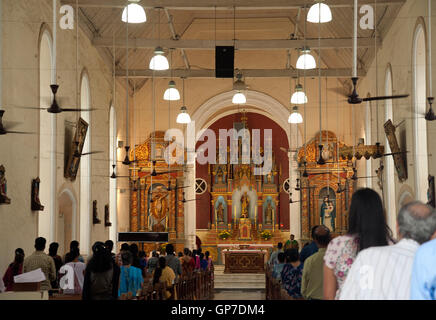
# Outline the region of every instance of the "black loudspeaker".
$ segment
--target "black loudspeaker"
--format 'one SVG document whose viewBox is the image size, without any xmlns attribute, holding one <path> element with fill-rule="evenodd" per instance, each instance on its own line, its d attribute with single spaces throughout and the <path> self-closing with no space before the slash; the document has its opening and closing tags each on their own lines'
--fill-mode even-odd
<svg viewBox="0 0 436 320">
<path fill-rule="evenodd" d="M 234 78 L 234 46 L 216 46 L 215 61 L 216 78 Z"/>
</svg>

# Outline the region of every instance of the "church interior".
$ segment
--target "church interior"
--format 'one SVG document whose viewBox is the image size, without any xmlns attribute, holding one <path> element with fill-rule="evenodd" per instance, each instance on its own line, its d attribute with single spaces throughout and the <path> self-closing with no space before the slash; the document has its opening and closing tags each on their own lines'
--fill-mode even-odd
<svg viewBox="0 0 436 320">
<path fill-rule="evenodd" d="M 436 144 L 431 142 L 436 135 L 433 99 L 436 53 L 432 45 L 431 29 L 436 27 L 436 6 L 425 0 L 325 0 L 332 12 L 329 21 L 316 22 L 310 12 L 314 0 L 219 0 L 187 1 L 165 0 L 1 0 L 0 7 L 0 267 L 2 274 L 12 260 L 15 248 L 22 248 L 27 256 L 33 252 L 36 237 L 59 243 L 58 255 L 65 256 L 73 239 L 79 241 L 81 256 L 91 256 L 95 241 L 113 240 L 115 253 L 120 250 L 119 234 L 167 234 L 167 241 L 138 241 L 139 248 L 148 254 L 155 250 L 162 251 L 167 243 L 173 244 L 176 253 L 199 248 L 209 253 L 216 268 L 243 269 L 244 259 L 262 259 L 251 268 L 261 268 L 279 242 L 286 243 L 292 236 L 301 248 L 311 240 L 311 229 L 317 225 L 325 225 L 334 237 L 346 234 L 352 193 L 361 188 L 371 188 L 379 194 L 383 202 L 387 223 L 396 238 L 397 212 L 404 204 L 416 200 L 435 206 Z M 248 254 L 241 259 L 229 254 L 237 251 Z M 127 5 L 141 7 L 140 11 L 126 10 Z M 269 170 L 256 170 L 269 162 Z"/>
</svg>

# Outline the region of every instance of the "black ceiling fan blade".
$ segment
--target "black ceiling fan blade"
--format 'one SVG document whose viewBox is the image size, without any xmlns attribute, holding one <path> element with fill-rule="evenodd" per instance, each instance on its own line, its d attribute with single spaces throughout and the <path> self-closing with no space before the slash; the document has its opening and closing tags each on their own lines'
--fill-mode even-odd
<svg viewBox="0 0 436 320">
<path fill-rule="evenodd" d="M 403 151 L 399 152 L 391 153 L 383 154 L 383 156 L 389 156 L 399 154 L 405 154 L 410 152 L 408 151 Z"/>
<path fill-rule="evenodd" d="M 97 110 L 98 109 L 92 108 L 88 109 L 72 108 L 61 108 L 61 111 L 64 112 L 88 112 Z"/>
<path fill-rule="evenodd" d="M 155 172 L 152 173 L 153 176 L 162 175 L 170 173 L 180 172 L 182 170 L 171 170 L 171 171 Z"/>
<path fill-rule="evenodd" d="M 370 101 L 375 101 L 386 100 L 401 99 L 406 98 L 410 96 L 409 94 L 405 94 L 403 95 L 386 96 L 372 97 L 364 98 L 361 100 L 365 102 Z"/>
<path fill-rule="evenodd" d="M 181 186 L 179 187 L 172 187 L 171 190 L 174 190 L 188 188 L 192 186 Z"/>
<path fill-rule="evenodd" d="M 37 133 L 33 132 L 29 132 L 15 131 L 6 130 L 6 132 L 5 130 L 6 134 L 18 134 L 33 135 Z"/>
<path fill-rule="evenodd" d="M 178 200 L 183 203 L 193 201 L 197 201 L 200 199 L 192 199 L 188 200 Z"/>
<path fill-rule="evenodd" d="M 289 202 L 290 204 L 302 202 L 301 200 L 295 201 L 294 202 L 291 198 Z"/>
<path fill-rule="evenodd" d="M 14 106 L 14 108 L 22 109 L 35 110 L 48 110 L 48 107 L 32 107 L 18 106 Z"/>
<path fill-rule="evenodd" d="M 82 153 L 81 156 L 90 155 L 95 154 L 104 153 L 104 151 L 91 151 L 93 152 Z"/>
</svg>

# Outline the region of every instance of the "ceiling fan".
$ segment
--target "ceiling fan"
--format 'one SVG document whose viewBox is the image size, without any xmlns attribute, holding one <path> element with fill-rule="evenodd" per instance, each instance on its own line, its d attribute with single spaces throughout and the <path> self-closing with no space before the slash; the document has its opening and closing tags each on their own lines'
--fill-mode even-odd
<svg viewBox="0 0 436 320">
<path fill-rule="evenodd" d="M 59 85 L 55 84 L 51 85 L 50 86 L 51 90 L 53 94 L 53 99 L 49 108 L 33 107 L 28 107 L 16 106 L 17 108 L 24 109 L 41 110 L 45 110 L 49 113 L 57 114 L 63 112 L 87 112 L 97 110 L 97 109 L 92 108 L 88 109 L 74 108 L 61 108 L 58 103 L 56 99 L 56 95 L 59 88 Z"/>
<path fill-rule="evenodd" d="M 157 172 L 155 166 L 157 161 L 155 160 L 153 160 L 152 163 L 152 172 L 148 175 L 144 176 L 147 177 L 155 177 L 159 175 L 169 174 L 170 173 L 180 172 L 183 170 L 170 170 L 161 172 Z"/>
<path fill-rule="evenodd" d="M 281 150 L 289 155 L 291 152 L 298 152 L 298 150 L 296 149 L 291 149 L 289 148 L 287 149 L 283 147 L 280 147 L 280 151 Z"/>
<path fill-rule="evenodd" d="M 427 99 L 430 107 L 428 112 L 425 115 L 425 119 L 428 121 L 432 121 L 436 120 L 436 117 L 433 109 L 432 106 L 434 99 L 434 97 L 428 97 Z"/>
<path fill-rule="evenodd" d="M 290 197 L 289 202 L 290 204 L 302 202 L 301 200 L 295 201 L 292 199 L 292 193 L 290 193 L 289 196 Z"/>
<path fill-rule="evenodd" d="M 174 191 L 180 189 L 182 189 L 190 187 L 191 186 L 180 186 L 180 187 L 176 185 L 177 186 L 172 187 L 171 184 L 171 180 L 168 180 L 168 185 L 167 190 L 170 191 Z"/>
<path fill-rule="evenodd" d="M 179 200 L 179 202 L 185 203 L 191 201 L 196 201 L 200 199 L 194 199 L 186 200 L 185 197 L 185 192 L 183 192 L 183 196 L 182 200 Z"/>
<path fill-rule="evenodd" d="M 357 92 L 357 84 L 358 80 L 357 71 L 357 48 L 358 14 L 358 0 L 354 0 L 354 26 L 353 49 L 353 61 L 352 78 L 351 78 L 353 85 L 353 89 L 352 93 L 348 97 L 348 103 L 353 105 L 356 104 L 361 104 L 362 102 L 373 101 L 385 100 L 400 99 L 409 97 L 409 94 L 396 95 L 390 96 L 382 96 L 376 97 L 360 98 Z"/>
<path fill-rule="evenodd" d="M 13 134 L 35 134 L 32 132 L 26 132 L 9 130 L 12 128 L 18 124 L 19 123 L 13 122 L 8 122 L 8 123 L 5 128 L 2 122 L 3 119 L 2 118 L 5 112 L 5 110 L 0 109 L 0 135 Z"/>
<path fill-rule="evenodd" d="M 79 141 L 76 141 L 74 142 L 76 146 L 75 150 L 73 154 L 74 157 L 76 157 L 80 158 L 82 156 L 95 154 L 104 153 L 104 151 L 93 151 L 84 153 L 80 153 L 79 150 Z"/>
</svg>

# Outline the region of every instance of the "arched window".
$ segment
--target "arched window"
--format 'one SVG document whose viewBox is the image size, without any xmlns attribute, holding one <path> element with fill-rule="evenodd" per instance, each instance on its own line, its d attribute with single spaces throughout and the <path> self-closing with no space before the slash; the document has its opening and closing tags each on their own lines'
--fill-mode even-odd
<svg viewBox="0 0 436 320">
<path fill-rule="evenodd" d="M 45 210 L 39 213 L 38 226 L 38 235 L 44 237 L 49 241 L 54 241 L 55 211 L 55 201 L 54 196 L 55 186 L 51 186 L 56 177 L 56 165 L 55 167 L 56 156 L 52 140 L 56 137 L 55 126 L 56 116 L 47 112 L 46 110 L 41 110 L 39 116 L 39 175 L 41 182 L 39 195 L 41 203 L 45 206 Z M 53 59 L 52 54 L 53 44 L 51 34 L 47 29 L 43 30 L 40 40 L 39 57 L 40 107 L 47 108 L 50 106 L 52 95 L 50 87 L 53 81 Z"/>
<path fill-rule="evenodd" d="M 109 203 L 110 221 L 112 224 L 109 229 L 109 239 L 113 241 L 115 245 L 117 241 L 117 183 L 116 179 L 109 178 Z M 113 104 L 110 109 L 109 122 L 109 156 L 110 160 L 109 173 L 110 176 L 112 173 L 112 165 L 115 164 L 116 166 L 117 156 L 117 133 L 116 112 Z"/>
<path fill-rule="evenodd" d="M 91 221 L 92 217 L 91 206 L 91 156 L 82 156 L 80 162 L 80 247 L 84 254 L 89 254 L 90 243 Z M 83 73 L 81 80 L 81 109 L 89 109 L 91 106 L 91 102 L 89 80 L 87 74 Z M 88 123 L 88 129 L 85 140 L 82 153 L 87 153 L 91 151 L 91 125 L 90 112 L 82 112 L 80 117 Z"/>
<path fill-rule="evenodd" d="M 413 81 L 414 103 L 414 140 L 415 184 L 416 200 L 427 201 L 427 187 L 426 189 L 428 174 L 427 141 L 427 124 L 425 119 L 421 115 L 425 114 L 426 110 L 426 45 L 424 28 L 422 24 L 419 24 L 415 31 L 413 47 Z"/>
<path fill-rule="evenodd" d="M 392 156 L 385 157 L 386 164 L 385 171 L 384 188 L 385 200 L 386 214 L 387 222 L 393 233 L 396 238 L 396 212 L 395 189 L 395 182 L 394 161 Z M 385 89 L 385 96 L 392 96 L 393 92 L 392 77 L 392 73 L 390 65 L 386 70 Z M 393 114 L 393 109 L 392 100 L 385 100 L 385 121 L 391 119 L 394 123 Z M 391 153 L 391 151 L 387 137 L 385 143 L 386 149 L 386 153 Z"/>
</svg>

